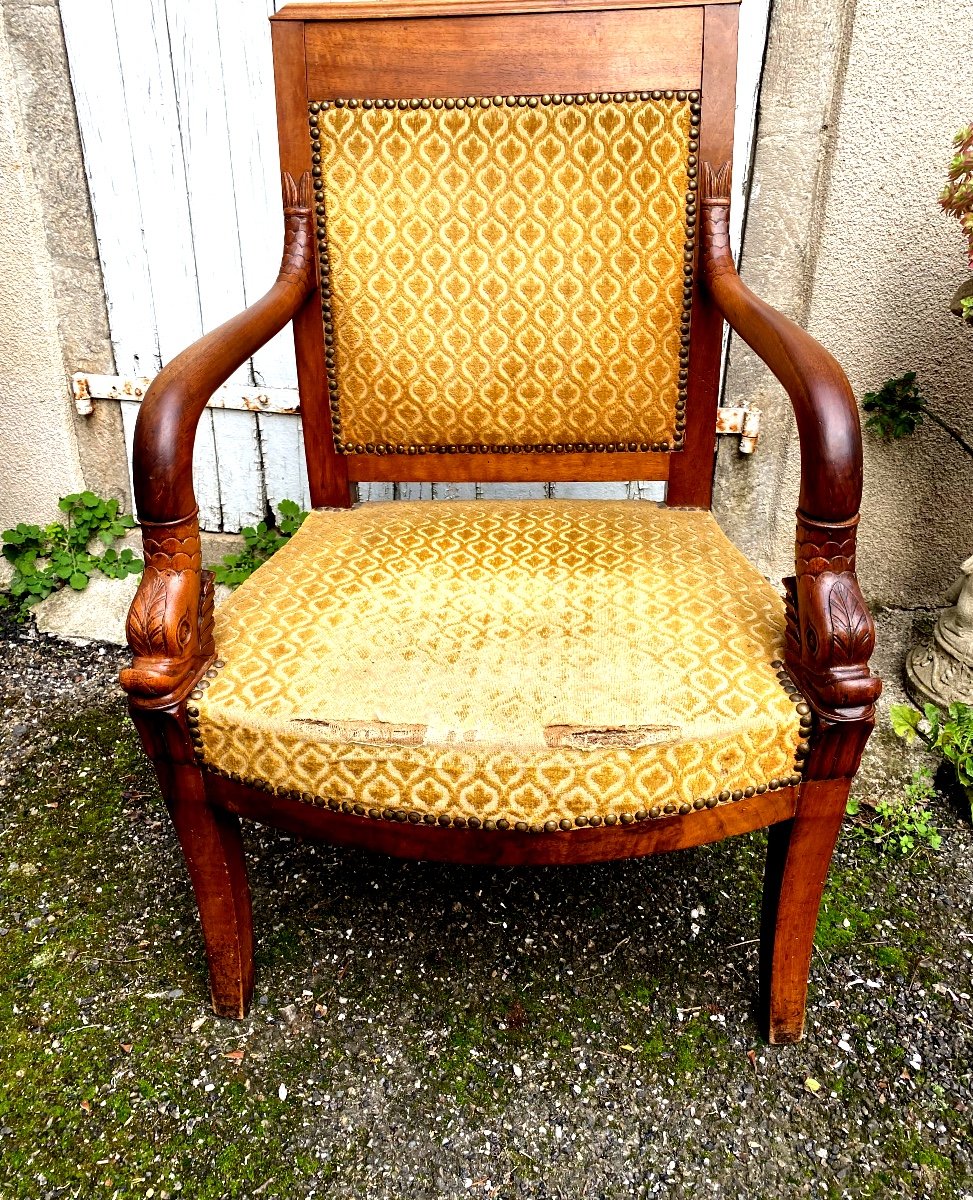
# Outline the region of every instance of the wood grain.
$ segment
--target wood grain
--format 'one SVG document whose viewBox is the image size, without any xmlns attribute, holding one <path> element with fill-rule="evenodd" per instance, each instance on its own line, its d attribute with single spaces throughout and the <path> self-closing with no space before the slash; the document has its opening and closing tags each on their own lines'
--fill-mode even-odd
<svg viewBox="0 0 973 1200">
<path fill-rule="evenodd" d="M 593 453 L 502 454 L 352 455 L 345 456 L 349 479 L 357 481 L 380 480 L 399 482 L 437 482 L 466 481 L 489 482 L 609 480 L 664 480 L 668 478 L 670 455 L 658 453 Z"/>
<path fill-rule="evenodd" d="M 722 358 L 723 318 L 705 286 L 701 286 L 698 264 L 692 314 L 685 443 L 683 451 L 674 455 L 670 470 L 667 502 L 673 506 L 709 508 L 711 504 L 716 448 L 715 430 Z M 738 9 L 726 7 L 705 10 L 704 25 L 702 104 L 700 127 L 700 161 L 731 160 L 734 129 L 737 23 Z M 701 221 L 697 233 L 697 265 L 701 260 L 700 241 L 703 231 Z"/>
<path fill-rule="evenodd" d="M 320 22 L 306 26 L 308 92 L 311 99 L 324 100 L 340 97 L 385 98 L 621 91 L 655 88 L 691 89 L 700 86 L 702 10 L 698 8 L 654 9 L 631 12 L 606 11 L 506 16 L 439 17 L 377 21 Z"/>
<path fill-rule="evenodd" d="M 390 0 L 331 0 L 325 3 L 294 3 L 283 6 L 273 17 L 273 21 L 298 21 L 305 22 L 399 18 L 423 18 L 439 16 L 491 15 L 612 10 L 634 10 L 660 8 L 699 7 L 703 4 L 739 6 L 741 0 L 625 0 L 621 3 L 617 0 Z"/>
<path fill-rule="evenodd" d="M 209 801 L 238 815 L 333 843 L 407 858 L 501 866 L 550 865 L 597 862 L 650 855 L 706 844 L 789 819 L 795 813 L 797 789 L 788 787 L 709 810 L 625 826 L 549 833 L 488 832 L 398 823 L 347 815 L 254 789 L 208 772 L 204 772 Z"/>
</svg>

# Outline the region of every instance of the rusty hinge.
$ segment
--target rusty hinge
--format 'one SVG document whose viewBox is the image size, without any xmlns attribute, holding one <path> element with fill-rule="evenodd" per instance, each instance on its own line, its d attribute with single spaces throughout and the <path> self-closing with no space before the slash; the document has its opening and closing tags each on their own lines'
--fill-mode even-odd
<svg viewBox="0 0 973 1200">
<path fill-rule="evenodd" d="M 761 410 L 756 408 L 722 406 L 718 408 L 716 434 L 735 434 L 740 436 L 739 450 L 741 454 L 754 454 L 759 439 Z"/>
<path fill-rule="evenodd" d="M 72 389 L 76 407 L 79 415 L 90 415 L 93 411 L 93 400 L 119 400 L 140 402 L 152 381 L 151 377 L 114 376 L 78 372 L 72 376 Z M 300 412 L 297 388 L 251 388 L 228 384 L 216 390 L 208 403 L 208 407 L 270 413 L 293 414 Z"/>
</svg>

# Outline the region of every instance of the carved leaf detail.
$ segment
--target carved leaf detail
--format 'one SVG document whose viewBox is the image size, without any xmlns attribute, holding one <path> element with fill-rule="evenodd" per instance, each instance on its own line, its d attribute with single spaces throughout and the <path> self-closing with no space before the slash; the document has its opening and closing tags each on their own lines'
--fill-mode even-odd
<svg viewBox="0 0 973 1200">
<path fill-rule="evenodd" d="M 139 655 L 165 654 L 165 620 L 167 600 L 167 589 L 166 578 L 148 567 L 131 607 L 128 619 L 128 635 L 130 643 Z"/>
<path fill-rule="evenodd" d="M 829 612 L 831 620 L 833 641 L 837 659 L 847 664 L 862 664 L 867 662 L 871 649 L 872 633 L 871 622 L 857 591 L 838 581 L 834 586 L 829 596 Z"/>
</svg>

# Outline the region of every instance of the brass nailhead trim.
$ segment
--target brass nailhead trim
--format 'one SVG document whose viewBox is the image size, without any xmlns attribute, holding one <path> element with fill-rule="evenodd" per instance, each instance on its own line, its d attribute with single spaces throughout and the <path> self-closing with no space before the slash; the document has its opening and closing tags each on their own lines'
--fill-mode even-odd
<svg viewBox="0 0 973 1200">
<path fill-rule="evenodd" d="M 370 109 L 452 109 L 502 107 L 534 108 L 538 106 L 676 100 L 690 105 L 690 128 L 687 189 L 685 199 L 685 220 L 684 274 L 679 356 L 681 368 L 678 380 L 676 415 L 685 412 L 688 398 L 688 370 L 698 221 L 698 140 L 701 112 L 700 91 L 652 91 L 619 93 L 519 95 L 447 98 L 371 99 L 342 98 L 309 103 L 313 182 L 315 191 L 321 302 L 326 344 L 326 371 L 334 444 L 338 454 L 519 453 L 642 452 L 669 453 L 685 449 L 685 421 L 677 419 L 673 439 L 650 443 L 601 443 L 496 445 L 468 444 L 397 445 L 353 443 L 342 438 L 339 388 L 333 354 L 334 332 L 326 226 L 324 183 L 320 165 L 319 114 L 331 106 Z"/>
<path fill-rule="evenodd" d="M 200 766 L 211 773 L 249 787 L 367 819 L 405 822 L 445 828 L 483 830 L 491 832 L 511 830 L 511 822 L 505 818 L 454 817 L 394 808 L 365 808 L 363 804 L 294 791 L 212 766 L 203 760 L 198 706 L 186 707 L 187 723 Z M 809 744 L 802 740 L 796 748 L 794 768 L 790 775 L 772 779 L 767 783 L 734 790 L 724 789 L 714 796 L 696 798 L 692 803 L 672 801 L 646 809 L 618 814 L 579 816 L 574 818 L 548 819 L 542 824 L 531 825 L 522 820 L 514 823 L 513 829 L 519 833 L 565 832 L 577 828 L 615 827 L 620 824 L 625 827 L 674 815 L 684 815 L 750 798 L 789 786 L 798 786 L 802 780 L 803 760 L 811 750 Z M 797 711 L 811 712 L 780 659 L 771 663 L 789 697 L 797 702 Z M 218 658 L 208 673 L 215 676 L 226 663 Z M 802 738 L 807 735 L 803 725 L 812 721 L 811 715 L 802 716 Z M 194 690 L 189 697 L 197 700 L 202 698 L 202 691 Z"/>
</svg>

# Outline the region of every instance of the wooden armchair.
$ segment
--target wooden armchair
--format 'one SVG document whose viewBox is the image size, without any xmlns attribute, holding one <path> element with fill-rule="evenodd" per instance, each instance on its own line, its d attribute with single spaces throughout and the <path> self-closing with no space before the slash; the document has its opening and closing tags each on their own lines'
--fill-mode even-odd
<svg viewBox="0 0 973 1200">
<path fill-rule="evenodd" d="M 135 439 L 135 488 L 147 564 L 127 625 L 135 662 L 121 679 L 178 833 L 198 902 L 217 1013 L 245 1015 L 253 989 L 253 932 L 239 818 L 403 857 L 507 865 L 593 862 L 683 848 L 770 826 L 761 946 L 762 1008 L 772 1042 L 802 1036 L 809 959 L 823 883 L 881 684 L 867 669 L 875 634 L 854 573 L 862 450 L 856 405 L 840 366 L 812 338 L 753 296 L 739 280 L 727 245 L 738 10 L 732 0 L 356 0 L 284 7 L 272 24 L 286 224 L 282 270 L 267 296 L 170 362 L 144 398 Z M 191 471 L 195 426 L 214 388 L 293 319 L 313 512 L 297 535 L 213 614 L 211 577 L 203 570 Z M 783 602 L 720 532 L 710 513 L 723 319 L 757 351 L 789 393 L 799 424 L 802 466 L 795 572 Z M 569 500 L 350 504 L 356 481 L 577 481 L 665 479 L 668 504 Z"/>
</svg>

